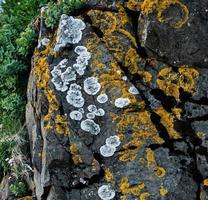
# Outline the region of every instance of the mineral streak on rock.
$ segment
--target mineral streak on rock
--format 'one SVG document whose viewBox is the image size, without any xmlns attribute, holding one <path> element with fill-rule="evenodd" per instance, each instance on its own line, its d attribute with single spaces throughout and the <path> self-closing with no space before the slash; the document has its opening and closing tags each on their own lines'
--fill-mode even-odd
<svg viewBox="0 0 208 200">
<path fill-rule="evenodd" d="M 208 136 L 207 126 L 208 70 L 199 65 L 204 61 L 206 52 L 203 44 L 199 51 L 193 37 L 198 41 L 198 37 L 205 41 L 203 30 L 199 28 L 195 34 L 188 34 L 187 43 L 182 44 L 187 35 L 189 29 L 188 24 L 196 28 L 196 15 L 200 20 L 200 27 L 205 27 L 206 23 L 196 12 L 207 6 L 203 1 L 199 2 L 194 0 L 193 4 L 183 0 L 157 0 L 153 1 L 145 0 L 112 1 L 106 0 L 97 1 L 87 0 L 87 6 L 78 17 L 62 15 L 57 30 L 53 33 L 45 27 L 42 19 L 40 30 L 44 29 L 48 31 L 41 32 L 39 44 L 42 38 L 48 38 L 49 42 L 36 49 L 32 61 L 33 65 L 28 86 L 27 124 L 29 135 L 34 173 L 34 181 L 35 187 L 34 196 L 39 200 L 46 199 L 75 200 L 108 200 L 112 199 L 131 200 L 135 199 L 146 200 L 168 199 L 173 200 L 185 200 L 206 199 L 208 195 L 207 190 L 208 180 L 207 144 Z M 166 59 L 162 62 L 156 59 L 161 56 Z M 204 11 L 201 16 L 207 16 Z"/>
</svg>

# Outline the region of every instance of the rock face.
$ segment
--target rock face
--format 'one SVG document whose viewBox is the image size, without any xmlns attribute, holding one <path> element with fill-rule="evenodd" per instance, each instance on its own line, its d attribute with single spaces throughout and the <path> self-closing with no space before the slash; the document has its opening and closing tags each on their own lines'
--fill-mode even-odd
<svg viewBox="0 0 208 200">
<path fill-rule="evenodd" d="M 197 2 L 192 4 L 180 1 L 170 1 L 171 6 L 167 5 L 168 9 L 167 14 L 171 14 L 177 11 L 176 20 L 173 16 L 166 25 L 159 21 L 153 15 L 149 16 L 145 9 L 149 9 L 148 1 L 140 2 L 129 0 L 128 2 L 118 1 L 89 1 L 85 11 L 79 16 L 62 15 L 57 30 L 53 33 L 45 27 L 42 19 L 40 26 L 39 44 L 34 53 L 31 72 L 28 87 L 27 121 L 34 174 L 35 191 L 34 196 L 39 200 L 45 199 L 50 200 L 104 200 L 117 199 L 126 200 L 145 199 L 156 200 L 160 199 L 175 200 L 184 200 L 207 199 L 208 172 L 207 154 L 208 142 L 207 113 L 208 69 L 189 66 L 189 64 L 204 62 L 204 55 L 207 53 L 201 45 L 200 53 L 189 58 L 193 51 L 177 63 L 177 68 L 150 58 L 144 58 L 141 54 L 140 41 L 148 51 L 150 38 L 158 31 L 164 39 L 168 40 L 174 32 L 178 33 L 171 42 L 184 38 L 188 31 L 188 20 L 179 19 L 182 8 L 185 12 L 189 6 L 199 6 Z M 179 52 L 174 52 L 175 48 L 170 47 L 172 54 L 164 50 L 169 65 L 186 51 L 182 43 Z M 137 26 L 139 16 L 139 33 L 146 34 L 138 41 Z M 198 48 L 198 42 L 192 38 L 195 43 L 190 42 L 193 48 Z M 203 37 L 200 31 L 189 37 Z M 167 49 L 169 43 L 160 43 Z M 195 16 L 193 8 L 188 14 Z M 166 13 L 166 9 L 159 12 Z"/>
<path fill-rule="evenodd" d="M 208 61 L 208 53 L 207 49 L 208 39 L 208 21 L 206 20 L 208 16 L 208 2 L 205 0 L 200 1 L 200 5 L 197 0 L 192 1 L 182 0 L 178 1 L 172 0 L 168 0 L 154 1 L 154 3 L 149 3 L 149 0 L 145 0 L 142 5 L 142 9 L 141 14 L 139 21 L 139 26 L 138 30 L 142 45 L 143 45 L 149 55 L 156 57 L 162 60 L 171 65 L 176 66 L 186 64 L 194 66 L 203 67 L 207 67 Z"/>
</svg>

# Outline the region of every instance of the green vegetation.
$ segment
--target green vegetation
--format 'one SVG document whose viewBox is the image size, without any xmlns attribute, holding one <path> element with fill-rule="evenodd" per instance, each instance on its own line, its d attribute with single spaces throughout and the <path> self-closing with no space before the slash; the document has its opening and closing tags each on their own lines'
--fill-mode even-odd
<svg viewBox="0 0 208 200">
<path fill-rule="evenodd" d="M 52 28 L 56 27 L 58 24 L 59 19 L 61 15 L 61 14 L 65 13 L 69 15 L 70 14 L 74 13 L 75 11 L 80 9 L 84 7 L 85 5 L 85 1 L 83 0 L 70 0 L 62 2 L 57 7 L 57 4 L 53 2 L 50 2 L 48 6 L 48 9 L 45 14 L 44 19 L 45 17 L 45 22 L 47 26 L 47 27 Z"/>
<path fill-rule="evenodd" d="M 37 37 L 35 30 L 32 26 L 32 22 L 38 14 L 41 6 L 47 4 L 47 0 L 22 0 L 18 1 L 12 0 L 5 0 L 5 3 L 0 4 L 3 10 L 0 14 L 0 85 L 0 139 L 0 175 L 7 173 L 11 168 L 6 160 L 10 159 L 14 148 L 16 144 L 11 138 L 18 133 L 21 128 L 24 121 L 25 93 L 27 82 L 28 72 L 30 65 L 30 57 L 32 54 L 34 47 L 34 43 Z"/>
<path fill-rule="evenodd" d="M 0 80 L 0 155 L 0 178 L 5 174 L 9 172 L 15 172 L 14 165 L 11 165 L 10 161 L 14 160 L 14 152 L 21 152 L 21 148 L 19 143 L 19 139 L 25 136 L 25 131 L 23 126 L 24 122 L 24 115 L 26 99 L 26 94 L 27 80 L 30 69 L 31 56 L 32 56 L 35 46 L 37 46 L 37 40 L 38 34 L 34 25 L 38 18 L 37 17 L 40 12 L 41 7 L 48 4 L 48 8 L 44 16 L 47 27 L 53 29 L 57 27 L 59 18 L 61 14 L 65 13 L 69 15 L 84 6 L 84 0 L 66 0 L 57 6 L 56 1 L 48 0 L 4 0 L 4 3 L 0 3 Z M 11 188 L 14 194 L 18 196 L 22 193 L 23 189 L 22 183 L 16 182 Z M 20 166 L 21 162 L 16 165 Z M 21 180 L 18 176 L 16 179 Z"/>
<path fill-rule="evenodd" d="M 25 183 L 21 180 L 17 180 L 17 181 L 12 184 L 11 183 L 10 190 L 16 197 L 21 197 L 26 194 L 27 190 L 27 187 Z"/>
</svg>

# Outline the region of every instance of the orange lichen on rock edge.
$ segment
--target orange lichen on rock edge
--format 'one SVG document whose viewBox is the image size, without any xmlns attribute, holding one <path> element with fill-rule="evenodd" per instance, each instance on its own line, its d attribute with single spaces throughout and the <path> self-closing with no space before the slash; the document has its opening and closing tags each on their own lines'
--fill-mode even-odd
<svg viewBox="0 0 208 200">
<path fill-rule="evenodd" d="M 141 12 L 146 15 L 147 15 L 154 12 L 155 11 L 157 11 L 157 18 L 160 22 L 164 22 L 165 20 L 162 15 L 163 15 L 164 11 L 170 7 L 172 5 L 178 5 L 181 9 L 182 10 L 184 15 L 183 19 L 179 20 L 174 26 L 176 28 L 180 28 L 188 21 L 189 17 L 189 11 L 186 5 L 184 4 L 179 0 L 144 0 L 142 4 L 141 5 Z"/>
<path fill-rule="evenodd" d="M 178 72 L 174 72 L 172 69 L 172 67 L 165 68 L 160 71 L 158 75 L 157 83 L 160 89 L 164 91 L 167 96 L 171 96 L 175 97 L 179 102 L 180 98 L 180 94 L 179 89 L 181 88 L 186 92 L 191 93 L 193 96 L 196 92 L 196 79 L 199 75 L 199 73 L 196 69 L 186 66 L 181 66 L 178 70 Z"/>
<path fill-rule="evenodd" d="M 167 112 L 163 107 L 160 107 L 155 110 L 155 111 L 161 118 L 160 120 L 161 124 L 165 127 L 168 133 L 170 138 L 173 139 L 178 139 L 182 138 L 180 134 L 180 133 L 177 132 L 174 128 L 174 121 L 175 119 L 173 114 Z"/>
<path fill-rule="evenodd" d="M 156 161 L 155 159 L 154 152 L 149 148 L 147 148 L 146 153 L 147 165 L 149 169 L 153 169 L 154 171 L 154 173 L 156 176 L 161 178 L 165 176 L 166 172 L 166 170 L 162 167 L 158 166 Z"/>
<path fill-rule="evenodd" d="M 76 144 L 71 144 L 69 148 L 70 152 L 72 156 L 72 159 L 75 165 L 79 165 L 79 164 L 83 163 L 83 162 L 79 154 L 79 150 Z"/>
<path fill-rule="evenodd" d="M 140 183 L 135 186 L 131 187 L 130 186 L 129 182 L 127 177 L 123 177 L 121 180 L 120 185 L 120 190 L 122 194 L 122 195 L 131 194 L 133 196 L 139 196 L 141 191 L 141 190 L 145 188 L 145 184 L 144 183 Z"/>
</svg>

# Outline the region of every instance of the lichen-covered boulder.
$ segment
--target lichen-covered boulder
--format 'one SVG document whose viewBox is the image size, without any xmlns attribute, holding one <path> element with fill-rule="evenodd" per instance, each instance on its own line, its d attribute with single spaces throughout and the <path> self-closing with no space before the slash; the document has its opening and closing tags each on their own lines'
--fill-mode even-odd
<svg viewBox="0 0 208 200">
<path fill-rule="evenodd" d="M 145 199 L 155 200 L 159 199 L 176 200 L 192 200 L 199 199 L 200 194 L 206 197 L 208 181 L 206 156 L 207 151 L 206 128 L 202 121 L 207 115 L 207 108 L 206 103 L 207 95 L 206 90 L 208 86 L 202 83 L 208 70 L 186 65 L 174 67 L 169 66 L 154 59 L 146 59 L 139 54 L 141 50 L 137 35 L 137 9 L 141 9 L 140 4 L 130 0 L 128 2 L 120 1 L 88 1 L 89 9 L 79 16 L 69 16 L 65 14 L 61 16 L 57 30 L 53 33 L 45 27 L 42 18 L 40 30 L 39 44 L 34 53 L 32 60 L 32 67 L 28 87 L 27 124 L 29 135 L 35 187 L 34 196 L 39 200 L 45 199 L 50 200 L 96 200 L 100 199 L 105 200 L 117 199 L 126 200 Z"/>
<path fill-rule="evenodd" d="M 194 66 L 196 65 L 199 67 L 207 67 L 208 61 L 208 55 L 207 51 L 208 37 L 207 35 L 208 31 L 207 27 L 208 25 L 207 19 L 208 15 L 208 4 L 206 0 L 199 1 L 195 0 L 194 1 L 180 0 L 157 0 L 159 1 L 144 0 L 140 8 L 141 14 L 139 20 L 138 32 L 141 43 L 144 48 L 149 55 L 160 59 L 171 65 L 176 66 L 186 64 Z"/>
</svg>

